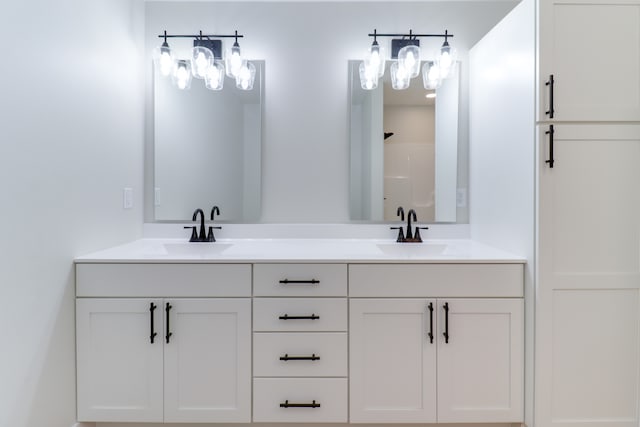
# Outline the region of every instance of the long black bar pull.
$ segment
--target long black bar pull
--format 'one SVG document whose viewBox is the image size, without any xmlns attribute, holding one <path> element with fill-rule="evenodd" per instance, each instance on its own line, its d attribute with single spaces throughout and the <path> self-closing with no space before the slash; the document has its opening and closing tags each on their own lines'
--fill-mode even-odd
<svg viewBox="0 0 640 427">
<path fill-rule="evenodd" d="M 449 307 L 448 302 L 446 302 L 443 307 L 445 312 L 445 333 L 444 331 L 443 335 L 445 338 L 445 343 L 449 343 L 449 324 L 448 326 L 449 318 Z"/>
<path fill-rule="evenodd" d="M 549 159 L 544 162 L 550 165 L 548 166 L 551 168 L 555 167 L 554 166 L 554 161 L 555 163 L 554 156 L 554 125 L 549 125 L 549 130 L 544 133 L 549 136 Z"/>
<path fill-rule="evenodd" d="M 552 73 L 549 77 L 549 80 L 544 84 L 549 87 L 549 110 L 548 110 L 544 113 L 550 117 L 548 118 L 554 118 L 554 75 Z"/>
<path fill-rule="evenodd" d="M 154 340 L 157 335 L 157 334 L 154 329 L 154 312 L 157 307 L 152 301 L 150 304 L 149 312 L 150 310 L 150 343 L 153 344 Z"/>
<path fill-rule="evenodd" d="M 430 342 L 432 345 L 434 340 L 433 327 L 433 316 L 434 310 L 433 303 L 429 303 L 428 307 L 430 314 L 429 312 L 430 322 L 430 330 L 428 334 L 427 334 L 430 340 Z"/>
<path fill-rule="evenodd" d="M 283 314 L 285 315 L 279 316 L 279 320 L 316 320 L 320 319 L 320 316 L 313 314 L 309 316 L 290 316 L 287 314 Z"/>
<path fill-rule="evenodd" d="M 166 317 L 166 334 L 165 339 L 166 337 L 166 343 L 170 343 L 170 337 L 172 336 L 172 332 L 170 332 L 170 311 L 173 307 L 167 302 L 165 307 Z"/>
<path fill-rule="evenodd" d="M 279 360 L 284 361 L 315 361 L 320 360 L 320 356 L 315 355 L 317 354 L 313 354 L 310 356 L 289 356 L 288 354 L 284 354 L 286 355 L 280 357 Z"/>
<path fill-rule="evenodd" d="M 316 403 L 315 399 L 310 403 L 290 403 L 287 399 L 284 403 L 280 403 L 280 407 L 283 408 L 319 408 L 321 407 L 320 403 Z"/>
<path fill-rule="evenodd" d="M 320 281 L 316 279 L 306 280 L 294 280 L 284 279 L 279 281 L 280 284 L 318 284 L 321 282 Z"/>
</svg>

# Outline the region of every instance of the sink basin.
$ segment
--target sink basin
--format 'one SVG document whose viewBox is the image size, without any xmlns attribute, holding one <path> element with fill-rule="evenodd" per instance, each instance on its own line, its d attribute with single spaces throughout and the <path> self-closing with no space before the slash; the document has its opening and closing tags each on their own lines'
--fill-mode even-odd
<svg viewBox="0 0 640 427">
<path fill-rule="evenodd" d="M 396 242 L 392 243 L 381 243 L 376 246 L 385 254 L 394 256 L 411 257 L 424 257 L 442 255 L 447 248 L 447 244 L 425 243 L 399 243 Z"/>
<path fill-rule="evenodd" d="M 163 245 L 168 255 L 183 255 L 204 256 L 208 256 L 220 254 L 232 246 L 234 245 L 230 243 L 202 242 L 183 242 L 179 243 L 166 243 Z"/>
</svg>

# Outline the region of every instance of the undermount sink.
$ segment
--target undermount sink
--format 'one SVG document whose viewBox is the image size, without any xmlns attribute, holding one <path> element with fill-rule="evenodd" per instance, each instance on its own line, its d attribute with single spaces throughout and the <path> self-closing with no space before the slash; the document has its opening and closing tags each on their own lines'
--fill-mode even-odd
<svg viewBox="0 0 640 427">
<path fill-rule="evenodd" d="M 234 245 L 230 243 L 202 242 L 182 242 L 180 243 L 164 243 L 164 248 L 169 255 L 194 255 L 203 256 L 220 254 L 232 246 Z"/>
<path fill-rule="evenodd" d="M 392 243 L 380 243 L 376 246 L 385 254 L 394 256 L 415 257 L 442 255 L 447 248 L 447 244 L 427 243 L 399 243 L 396 242 Z"/>
</svg>

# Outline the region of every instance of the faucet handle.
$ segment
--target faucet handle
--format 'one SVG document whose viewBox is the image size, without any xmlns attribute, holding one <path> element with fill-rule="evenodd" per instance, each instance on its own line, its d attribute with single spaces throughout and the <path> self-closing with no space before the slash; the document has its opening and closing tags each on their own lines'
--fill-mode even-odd
<svg viewBox="0 0 640 427">
<path fill-rule="evenodd" d="M 428 227 L 418 227 L 416 226 L 414 237 L 414 239 L 415 241 L 420 243 L 423 242 L 419 230 L 421 229 L 426 230 L 430 228 Z"/>
<path fill-rule="evenodd" d="M 198 241 L 198 237 L 196 229 L 196 226 L 184 226 L 184 229 L 192 229 L 192 233 L 189 241 L 192 242 L 196 242 Z"/>
<path fill-rule="evenodd" d="M 401 227 L 390 227 L 390 229 L 395 230 L 397 229 L 398 230 L 397 242 L 405 242 L 405 238 L 403 228 Z"/>
<path fill-rule="evenodd" d="M 216 241 L 215 237 L 213 233 L 213 229 L 222 229 L 222 227 L 218 226 L 209 226 L 208 233 L 206 241 L 210 242 L 214 242 Z"/>
</svg>

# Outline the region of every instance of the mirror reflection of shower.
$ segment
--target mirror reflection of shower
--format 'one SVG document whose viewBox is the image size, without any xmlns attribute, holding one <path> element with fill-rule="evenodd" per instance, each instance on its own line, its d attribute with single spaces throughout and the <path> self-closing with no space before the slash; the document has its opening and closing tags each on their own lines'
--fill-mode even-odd
<svg viewBox="0 0 640 427">
<path fill-rule="evenodd" d="M 399 205 L 408 209 L 414 209 L 421 221 L 430 222 L 435 221 L 435 99 L 433 90 L 425 90 L 418 81 L 413 82 L 406 91 L 393 91 L 389 82 L 384 82 L 383 108 L 384 154 L 383 194 L 384 200 L 383 217 L 386 222 L 396 220 L 396 210 Z"/>
</svg>

